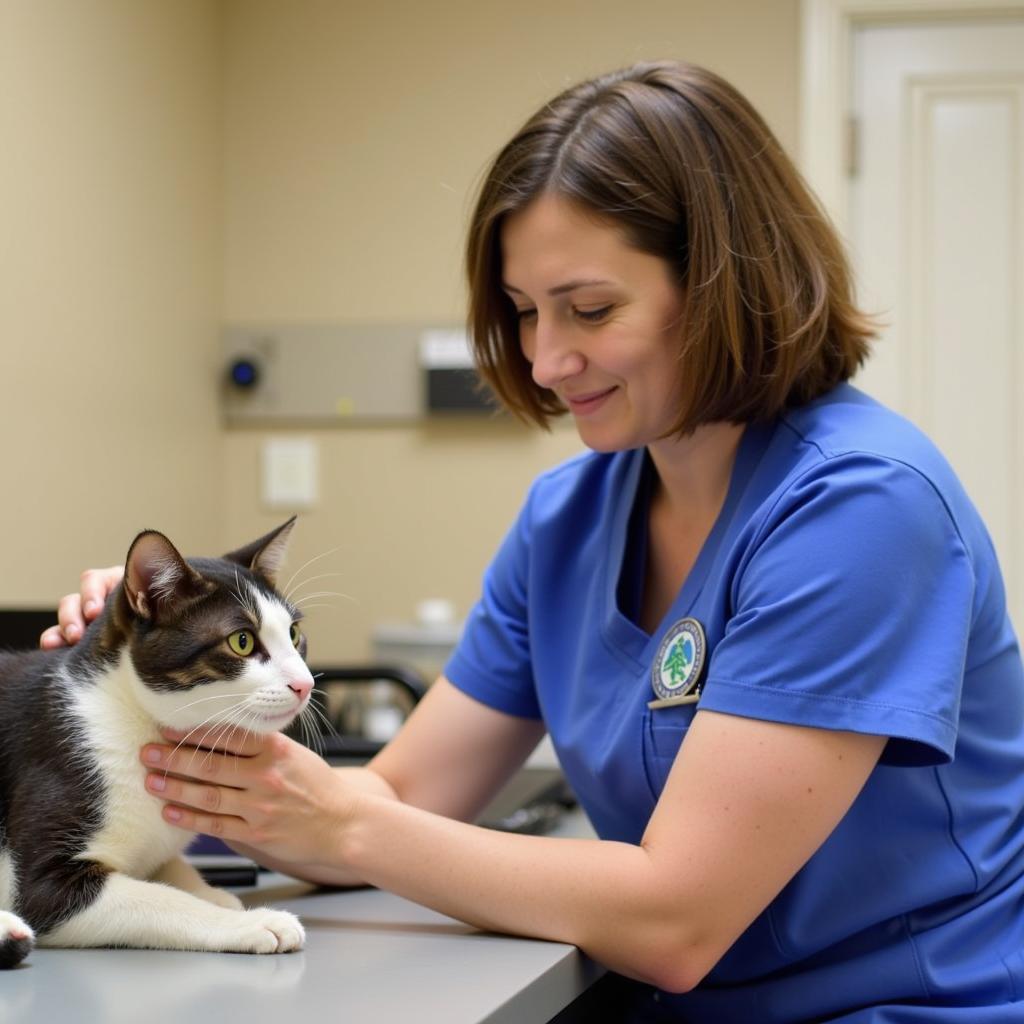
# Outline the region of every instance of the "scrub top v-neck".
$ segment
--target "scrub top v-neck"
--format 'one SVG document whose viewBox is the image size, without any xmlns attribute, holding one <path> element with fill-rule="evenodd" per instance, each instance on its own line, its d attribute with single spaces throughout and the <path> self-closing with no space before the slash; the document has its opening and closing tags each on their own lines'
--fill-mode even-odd
<svg viewBox="0 0 1024 1024">
<path fill-rule="evenodd" d="M 652 634 L 647 634 L 638 624 L 644 583 L 643 572 L 647 561 L 649 512 L 655 471 L 649 455 L 644 449 L 632 451 L 624 484 L 623 499 L 613 529 L 602 587 L 606 596 L 605 635 L 608 641 L 643 664 L 650 664 L 650 648 L 670 625 L 689 614 L 704 585 L 746 486 L 770 436 L 764 427 L 753 425 L 745 428 L 738 445 L 724 502 L 676 598 Z"/>
<path fill-rule="evenodd" d="M 797 1020 L 889 1021 L 877 1008 L 901 1002 L 907 1021 L 998 1020 L 945 1013 L 944 1006 L 999 1007 L 1024 997 L 1024 673 L 993 548 L 982 522 L 947 463 L 920 431 L 847 384 L 820 399 L 743 433 L 724 505 L 677 599 L 650 636 L 618 607 L 620 580 L 636 580 L 639 545 L 627 542 L 647 457 L 643 451 L 582 455 L 539 477 L 493 562 L 445 674 L 455 686 L 484 704 L 513 715 L 543 719 L 568 780 L 600 837 L 638 844 L 694 715 L 701 709 L 818 728 L 851 730 L 889 737 L 881 762 L 836 830 L 693 993 L 661 999 L 679 1018 L 787 1024 Z M 699 621 L 707 642 L 700 702 L 651 709 L 653 662 L 663 639 L 683 617 Z"/>
</svg>

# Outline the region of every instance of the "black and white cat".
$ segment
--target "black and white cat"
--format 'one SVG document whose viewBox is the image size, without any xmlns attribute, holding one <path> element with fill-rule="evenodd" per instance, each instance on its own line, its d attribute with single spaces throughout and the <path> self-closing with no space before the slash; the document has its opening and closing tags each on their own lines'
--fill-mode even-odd
<svg viewBox="0 0 1024 1024">
<path fill-rule="evenodd" d="M 293 520 L 223 559 L 184 559 L 165 536 L 152 530 L 139 534 L 128 551 L 124 578 L 77 646 L 67 650 L 0 653 L 0 967 L 14 967 L 35 944 L 62 947 L 116 946 L 267 953 L 291 951 L 304 945 L 304 930 L 295 915 L 275 909 L 245 909 L 234 895 L 208 886 L 180 854 L 194 836 L 163 821 L 160 801 L 146 793 L 139 749 L 147 742 L 161 742 L 160 725 L 191 732 L 191 742 L 240 730 L 263 734 L 286 727 L 306 706 L 314 682 L 304 661 L 305 640 L 296 624 L 300 614 L 273 587 Z"/>
</svg>

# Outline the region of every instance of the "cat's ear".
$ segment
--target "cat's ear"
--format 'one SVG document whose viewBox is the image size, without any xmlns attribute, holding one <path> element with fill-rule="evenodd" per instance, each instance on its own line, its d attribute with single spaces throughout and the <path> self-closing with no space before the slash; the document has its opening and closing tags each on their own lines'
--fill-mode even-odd
<svg viewBox="0 0 1024 1024">
<path fill-rule="evenodd" d="M 140 533 L 133 542 L 126 558 L 124 588 L 129 605 L 137 616 L 151 621 L 156 619 L 161 611 L 165 611 L 181 600 L 197 596 L 205 590 L 205 582 L 201 575 L 188 565 L 170 541 L 161 533 L 152 530 Z"/>
<path fill-rule="evenodd" d="M 258 572 L 274 584 L 277 574 L 284 561 L 289 537 L 297 517 L 293 515 L 289 520 L 274 530 L 244 547 L 226 554 L 224 559 L 237 563 L 254 572 Z"/>
</svg>

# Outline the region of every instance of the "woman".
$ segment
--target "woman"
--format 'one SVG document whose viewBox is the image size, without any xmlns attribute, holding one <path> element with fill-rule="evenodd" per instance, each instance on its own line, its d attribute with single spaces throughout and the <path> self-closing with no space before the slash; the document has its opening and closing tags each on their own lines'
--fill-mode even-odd
<svg viewBox="0 0 1024 1024">
<path fill-rule="evenodd" d="M 481 371 L 509 409 L 539 424 L 567 409 L 591 452 L 541 476 L 494 560 L 457 651 L 402 731 L 365 769 L 335 771 L 283 736 L 230 744 L 201 780 L 188 777 L 189 753 L 158 745 L 142 752 L 169 821 L 219 835 L 266 863 L 319 882 L 367 881 L 484 928 L 575 943 L 617 974 L 622 1020 L 985 1022 L 1024 1020 L 1024 672 L 986 529 L 946 463 L 920 432 L 846 383 L 865 357 L 872 324 L 852 306 L 846 262 L 834 233 L 762 119 L 728 84 L 693 65 L 638 65 L 572 88 L 541 109 L 496 158 L 478 199 L 468 245 L 472 337 Z M 547 730 L 600 839 L 572 840 L 493 833 L 469 824 Z M 114 570 L 86 575 L 81 594 L 61 604 L 63 638 L 73 640 L 116 580 Z"/>
</svg>

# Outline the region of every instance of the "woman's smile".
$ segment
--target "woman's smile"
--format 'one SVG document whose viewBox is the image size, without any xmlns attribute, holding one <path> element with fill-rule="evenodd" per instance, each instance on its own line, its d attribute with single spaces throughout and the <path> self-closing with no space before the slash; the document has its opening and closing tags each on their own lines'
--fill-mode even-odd
<svg viewBox="0 0 1024 1024">
<path fill-rule="evenodd" d="M 617 389 L 617 385 L 601 390 L 585 392 L 576 395 L 566 394 L 560 395 L 574 417 L 587 416 L 598 411 Z"/>
</svg>

